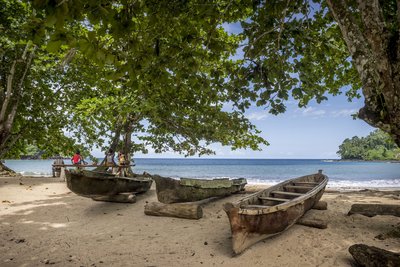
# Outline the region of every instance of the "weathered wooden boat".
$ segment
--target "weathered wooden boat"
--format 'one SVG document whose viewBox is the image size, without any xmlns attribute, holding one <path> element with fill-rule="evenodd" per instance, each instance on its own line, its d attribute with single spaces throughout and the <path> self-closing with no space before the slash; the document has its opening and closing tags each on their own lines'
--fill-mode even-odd
<svg viewBox="0 0 400 267">
<path fill-rule="evenodd" d="M 122 193 L 133 192 L 138 193 L 142 193 L 146 192 L 150 189 L 152 182 L 151 176 L 147 174 L 140 175 L 136 175 L 132 177 L 121 177 L 113 175 L 101 175 L 101 173 L 85 175 L 87 172 L 71 170 L 66 170 L 65 173 L 66 174 L 67 186 L 71 191 L 78 195 L 91 198 L 94 198 L 102 196 L 110 196 Z"/>
<path fill-rule="evenodd" d="M 158 200 L 163 203 L 169 204 L 170 203 L 191 202 L 206 199 L 212 197 L 221 197 L 242 191 L 247 183 L 246 179 L 242 178 L 234 179 L 230 179 L 226 178 L 209 180 L 205 179 L 198 179 L 182 178 L 178 180 L 171 178 L 158 176 L 157 174 L 152 176 L 156 184 L 156 189 Z"/>
<path fill-rule="evenodd" d="M 329 178 L 320 171 L 318 173 L 297 178 L 285 181 L 269 188 L 255 193 L 236 202 L 224 204 L 224 209 L 228 216 L 231 226 L 233 251 L 237 254 L 259 241 L 282 232 L 294 224 L 301 216 L 315 205 L 320 199 L 323 194 Z"/>
<path fill-rule="evenodd" d="M 105 171 L 101 171 L 85 170 L 80 170 L 80 171 L 84 176 L 89 177 L 115 177 L 116 175 L 117 174 Z"/>
</svg>

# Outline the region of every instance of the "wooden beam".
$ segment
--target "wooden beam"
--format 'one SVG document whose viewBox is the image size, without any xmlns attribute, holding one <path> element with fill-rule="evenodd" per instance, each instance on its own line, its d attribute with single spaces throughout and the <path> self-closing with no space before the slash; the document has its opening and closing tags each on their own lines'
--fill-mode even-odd
<svg viewBox="0 0 400 267">
<path fill-rule="evenodd" d="M 276 201 L 281 202 L 287 202 L 290 200 L 288 199 L 279 198 L 271 197 L 259 197 L 260 200 Z"/>
<path fill-rule="evenodd" d="M 277 194 L 292 196 L 300 196 L 305 194 L 303 193 L 291 192 L 281 191 L 273 191 L 270 193 Z"/>
<path fill-rule="evenodd" d="M 313 187 L 308 186 L 288 185 L 286 186 L 284 186 L 284 188 L 289 189 L 294 189 L 309 190 L 313 188 Z"/>
<path fill-rule="evenodd" d="M 271 206 L 265 205 L 244 205 L 240 207 L 244 209 L 253 208 L 266 208 Z"/>
<path fill-rule="evenodd" d="M 320 184 L 316 182 L 293 182 L 293 184 L 297 185 L 295 184 L 304 185 L 308 185 L 312 186 Z"/>
<path fill-rule="evenodd" d="M 176 203 L 166 204 L 158 202 L 152 202 L 145 205 L 144 212 L 146 215 L 174 217 L 190 219 L 198 219 L 202 218 L 203 214 L 202 208 L 199 204 L 192 202 L 180 203 Z"/>
</svg>

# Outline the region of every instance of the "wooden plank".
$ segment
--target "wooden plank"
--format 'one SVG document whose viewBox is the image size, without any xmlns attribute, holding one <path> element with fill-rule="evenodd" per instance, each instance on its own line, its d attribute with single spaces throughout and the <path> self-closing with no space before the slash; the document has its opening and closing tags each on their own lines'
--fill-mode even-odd
<svg viewBox="0 0 400 267">
<path fill-rule="evenodd" d="M 317 185 L 320 183 L 314 182 L 293 182 L 294 184 L 305 185 L 309 185 L 312 186 Z"/>
<path fill-rule="evenodd" d="M 265 205 L 244 205 L 240 207 L 245 209 L 249 208 L 266 208 L 271 206 Z"/>
<path fill-rule="evenodd" d="M 313 188 L 314 187 L 306 186 L 302 186 L 290 185 L 286 185 L 288 186 L 284 186 L 284 188 L 289 189 L 296 189 L 309 190 Z"/>
<path fill-rule="evenodd" d="M 278 194 L 292 196 L 300 196 L 305 194 L 303 193 L 290 192 L 282 191 L 273 191 L 270 193 L 274 194 Z"/>
<path fill-rule="evenodd" d="M 271 197 L 259 197 L 260 200 L 265 200 L 274 201 L 283 202 L 287 202 L 290 200 L 288 199 L 279 198 Z"/>
</svg>

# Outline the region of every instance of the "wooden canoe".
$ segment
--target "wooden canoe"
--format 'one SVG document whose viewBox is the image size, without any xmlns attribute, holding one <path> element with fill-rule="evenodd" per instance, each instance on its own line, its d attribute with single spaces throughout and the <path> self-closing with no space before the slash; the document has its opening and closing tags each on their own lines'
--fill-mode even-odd
<svg viewBox="0 0 400 267">
<path fill-rule="evenodd" d="M 133 192 L 138 193 L 144 193 L 150 189 L 152 182 L 151 176 L 147 174 L 141 175 L 137 175 L 133 177 L 121 177 L 113 175 L 101 175 L 101 173 L 85 175 L 86 172 L 70 170 L 65 170 L 65 172 L 67 183 L 67 187 L 73 192 L 78 195 L 91 198 L 94 198 L 102 196 L 109 196 L 121 193 Z"/>
<path fill-rule="evenodd" d="M 224 204 L 224 209 L 228 216 L 231 226 L 233 251 L 238 254 L 257 242 L 269 237 L 280 233 L 292 226 L 301 217 L 318 202 L 323 194 L 329 178 L 320 171 L 316 174 L 313 174 L 285 181 L 269 188 L 255 193 L 236 202 Z"/>
<path fill-rule="evenodd" d="M 160 202 L 168 204 L 173 203 L 190 202 L 197 201 L 213 197 L 221 197 L 242 191 L 247 183 L 246 179 L 242 178 L 236 179 L 230 179 L 226 178 L 209 180 L 205 179 L 198 179 L 182 178 L 178 180 L 171 178 L 158 176 L 157 174 L 152 176 L 156 184 L 157 197 Z"/>
<path fill-rule="evenodd" d="M 115 177 L 116 175 L 114 173 L 103 171 L 84 170 L 80 170 L 80 171 L 84 176 L 89 177 Z"/>
</svg>

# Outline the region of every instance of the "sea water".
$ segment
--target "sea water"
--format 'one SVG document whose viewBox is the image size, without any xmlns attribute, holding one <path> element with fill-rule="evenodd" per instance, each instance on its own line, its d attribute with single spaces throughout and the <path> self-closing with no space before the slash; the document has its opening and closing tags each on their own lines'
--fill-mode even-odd
<svg viewBox="0 0 400 267">
<path fill-rule="evenodd" d="M 173 159 L 137 158 L 135 161 L 136 166 L 133 167 L 135 173 L 141 173 L 145 172 L 176 178 L 184 177 L 193 178 L 204 178 L 208 179 L 225 177 L 230 178 L 236 178 L 243 177 L 247 179 L 249 183 L 268 184 L 274 184 L 292 178 L 314 173 L 321 169 L 329 178 L 329 182 L 328 187 L 357 187 L 362 188 L 385 187 L 400 187 L 400 163 L 388 162 L 371 162 L 343 161 L 316 159 L 199 159 Z M 51 176 L 51 170 L 52 160 L 5 160 L 7 166 L 24 175 L 29 176 Z"/>
</svg>

